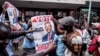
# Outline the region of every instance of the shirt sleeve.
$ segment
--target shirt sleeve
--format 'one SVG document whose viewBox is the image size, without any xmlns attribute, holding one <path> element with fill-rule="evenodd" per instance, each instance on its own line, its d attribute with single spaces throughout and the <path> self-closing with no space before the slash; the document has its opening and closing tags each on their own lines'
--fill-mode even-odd
<svg viewBox="0 0 100 56">
<path fill-rule="evenodd" d="M 30 38 L 34 37 L 33 36 L 33 33 L 29 33 L 25 35 L 28 36 Z"/>
<path fill-rule="evenodd" d="M 57 39 L 58 39 L 56 34 L 55 33 L 54 40 L 57 44 Z"/>
<path fill-rule="evenodd" d="M 5 20 L 5 14 L 2 14 L 1 12 L 0 18 L 0 22 L 4 22 Z"/>
<path fill-rule="evenodd" d="M 87 40 L 90 40 L 90 36 L 88 31 L 86 31 L 86 34 Z"/>
</svg>

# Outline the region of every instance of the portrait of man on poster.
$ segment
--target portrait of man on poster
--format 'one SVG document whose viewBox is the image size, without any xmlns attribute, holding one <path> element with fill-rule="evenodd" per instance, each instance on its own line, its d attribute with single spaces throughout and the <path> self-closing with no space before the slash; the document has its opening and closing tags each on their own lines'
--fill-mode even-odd
<svg viewBox="0 0 100 56">
<path fill-rule="evenodd" d="M 49 41 L 49 40 L 53 40 L 54 38 L 55 33 L 53 29 L 52 31 L 52 26 L 50 22 L 46 22 L 44 25 L 45 29 L 47 33 L 42 39 L 42 42 Z"/>
<path fill-rule="evenodd" d="M 17 23 L 18 21 L 17 10 L 18 9 L 13 9 L 13 16 L 14 16 L 13 20 L 13 24 Z"/>
</svg>

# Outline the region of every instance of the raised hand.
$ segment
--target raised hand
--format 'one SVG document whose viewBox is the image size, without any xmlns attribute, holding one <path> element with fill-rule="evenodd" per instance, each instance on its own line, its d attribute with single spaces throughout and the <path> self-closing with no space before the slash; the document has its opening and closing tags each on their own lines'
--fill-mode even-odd
<svg viewBox="0 0 100 56">
<path fill-rule="evenodd" d="M 66 46 L 67 41 L 66 37 L 67 31 L 65 31 L 62 39 L 63 42 Z"/>
<path fill-rule="evenodd" d="M 5 13 L 7 9 L 7 7 L 8 7 L 6 3 L 5 2 L 2 6 L 3 10 L 2 13 Z"/>
</svg>

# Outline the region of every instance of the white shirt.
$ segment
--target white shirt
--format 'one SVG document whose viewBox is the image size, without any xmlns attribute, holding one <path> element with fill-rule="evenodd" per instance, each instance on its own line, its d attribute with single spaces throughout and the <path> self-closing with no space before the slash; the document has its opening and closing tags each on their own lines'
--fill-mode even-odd
<svg viewBox="0 0 100 56">
<path fill-rule="evenodd" d="M 86 44 L 89 42 L 90 38 L 90 36 L 87 30 L 85 29 L 83 30 L 82 31 L 82 39 L 83 43 L 87 43 Z"/>
</svg>

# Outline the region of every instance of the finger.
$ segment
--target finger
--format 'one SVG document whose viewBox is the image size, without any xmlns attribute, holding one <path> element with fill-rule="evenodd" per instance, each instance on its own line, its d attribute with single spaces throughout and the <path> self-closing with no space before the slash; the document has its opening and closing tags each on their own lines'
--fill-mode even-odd
<svg viewBox="0 0 100 56">
<path fill-rule="evenodd" d="M 64 37 L 66 37 L 67 31 L 64 32 Z"/>
</svg>

